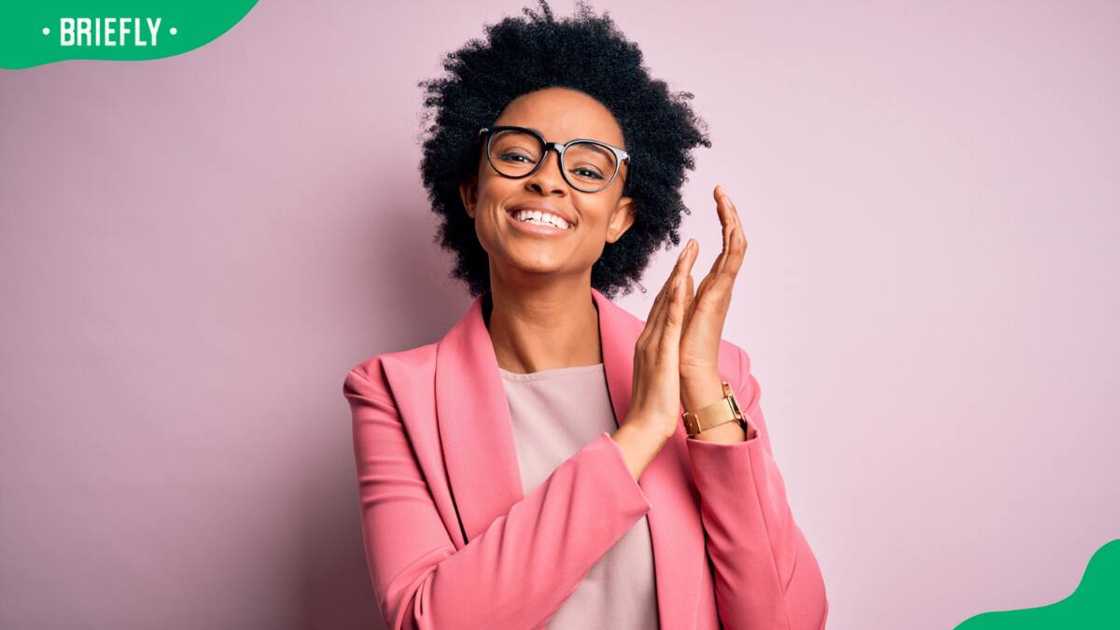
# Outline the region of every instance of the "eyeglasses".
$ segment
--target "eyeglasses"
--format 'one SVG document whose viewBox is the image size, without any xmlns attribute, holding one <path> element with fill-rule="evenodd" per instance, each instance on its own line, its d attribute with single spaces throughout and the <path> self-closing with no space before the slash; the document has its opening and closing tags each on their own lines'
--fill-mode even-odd
<svg viewBox="0 0 1120 630">
<path fill-rule="evenodd" d="M 496 126 L 479 130 L 479 138 L 485 138 L 485 152 L 489 163 L 498 174 L 508 178 L 519 179 L 527 177 L 538 171 L 550 149 L 557 151 L 562 176 L 571 187 L 582 192 L 591 193 L 606 189 L 619 174 L 623 162 L 629 164 L 630 158 L 626 150 L 592 139 L 578 138 L 565 143 L 546 142 L 540 133 L 533 129 L 516 126 Z"/>
</svg>

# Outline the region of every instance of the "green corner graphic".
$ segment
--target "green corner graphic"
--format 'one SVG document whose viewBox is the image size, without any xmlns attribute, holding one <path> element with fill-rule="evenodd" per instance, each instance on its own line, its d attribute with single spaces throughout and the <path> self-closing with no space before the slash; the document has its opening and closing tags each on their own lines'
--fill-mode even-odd
<svg viewBox="0 0 1120 630">
<path fill-rule="evenodd" d="M 20 69 L 67 60 L 131 61 L 157 59 L 181 54 L 203 46 L 229 30 L 243 18 L 255 4 L 257 0 L 9 0 L 0 4 L 0 68 Z"/>
<path fill-rule="evenodd" d="M 1092 557 L 1079 586 L 1069 597 L 1051 605 L 1020 610 L 991 612 L 973 616 L 958 626 L 953 630 L 1016 630 L 1113 629 L 1120 628 L 1120 538 L 1103 545 Z"/>
</svg>

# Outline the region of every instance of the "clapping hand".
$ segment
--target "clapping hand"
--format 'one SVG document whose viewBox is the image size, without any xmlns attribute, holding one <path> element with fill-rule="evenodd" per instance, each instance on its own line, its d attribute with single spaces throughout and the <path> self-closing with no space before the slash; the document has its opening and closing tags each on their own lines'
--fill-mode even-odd
<svg viewBox="0 0 1120 630">
<path fill-rule="evenodd" d="M 717 401 L 723 396 L 718 368 L 718 352 L 724 324 L 731 300 L 732 290 L 747 249 L 747 242 L 737 210 L 720 185 L 713 192 L 718 216 L 722 226 L 723 243 L 721 251 L 694 293 L 691 273 L 687 273 L 684 279 L 688 298 L 685 310 L 679 357 L 681 402 L 686 410 L 693 411 Z"/>
<path fill-rule="evenodd" d="M 655 299 L 643 330 L 635 345 L 635 364 L 630 414 L 633 421 L 665 439 L 672 435 L 680 423 L 679 408 L 683 404 L 685 410 L 692 411 L 723 397 L 718 366 L 718 349 L 735 279 L 744 257 L 747 245 L 735 207 L 718 186 L 714 193 L 720 220 L 723 226 L 723 249 L 708 274 L 694 292 L 691 270 L 698 254 L 699 244 L 692 239 L 684 246 L 673 270 Z"/>
</svg>

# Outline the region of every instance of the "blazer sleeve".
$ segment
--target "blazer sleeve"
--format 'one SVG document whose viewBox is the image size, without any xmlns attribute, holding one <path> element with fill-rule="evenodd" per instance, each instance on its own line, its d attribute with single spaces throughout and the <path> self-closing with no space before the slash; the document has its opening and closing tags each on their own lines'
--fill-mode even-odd
<svg viewBox="0 0 1120 630">
<path fill-rule="evenodd" d="M 351 407 L 364 552 L 379 609 L 389 629 L 400 629 L 527 628 L 540 626 L 566 600 L 593 566 L 652 506 L 627 468 L 620 448 L 606 431 L 557 467 L 543 483 L 495 519 L 464 547 L 456 550 L 439 514 L 385 381 L 359 366 L 349 371 L 342 390 Z"/>
<path fill-rule="evenodd" d="M 787 498 L 783 480 L 774 458 L 768 432 L 759 403 L 760 395 L 759 385 L 750 371 L 750 360 L 746 352 L 737 346 L 739 359 L 738 382 L 732 387 L 749 421 L 757 430 L 757 436 L 739 443 L 725 444 L 687 438 L 692 472 L 701 500 L 701 516 L 706 535 L 706 545 L 713 567 L 718 611 L 723 627 L 737 629 L 764 629 L 814 630 L 824 628 L 828 610 L 828 603 L 821 571 L 804 535 L 794 520 Z"/>
</svg>

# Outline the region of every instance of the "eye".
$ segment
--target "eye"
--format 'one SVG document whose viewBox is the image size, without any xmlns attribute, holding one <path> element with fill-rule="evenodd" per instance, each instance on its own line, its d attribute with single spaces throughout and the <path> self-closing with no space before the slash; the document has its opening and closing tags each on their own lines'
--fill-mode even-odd
<svg viewBox="0 0 1120 630">
<path fill-rule="evenodd" d="M 597 172 L 586 168 L 577 168 L 572 170 L 578 174 L 586 174 L 581 176 L 589 177 L 595 179 L 603 179 L 603 176 Z"/>
<path fill-rule="evenodd" d="M 515 162 L 519 161 L 514 158 L 523 158 L 527 163 L 532 163 L 532 159 L 527 156 L 515 153 L 503 153 L 498 158 L 504 161 Z"/>
</svg>

